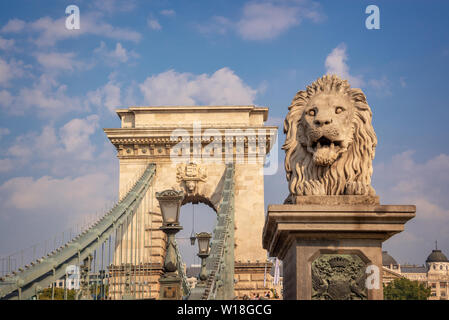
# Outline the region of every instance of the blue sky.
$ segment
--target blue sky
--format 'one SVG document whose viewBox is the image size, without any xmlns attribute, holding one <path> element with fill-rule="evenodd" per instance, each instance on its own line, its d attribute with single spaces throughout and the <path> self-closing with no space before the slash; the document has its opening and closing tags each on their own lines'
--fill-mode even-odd
<svg viewBox="0 0 449 320">
<path fill-rule="evenodd" d="M 423 263 L 437 239 L 441 249 L 449 255 L 449 133 L 447 122 L 449 115 L 449 25 L 447 1 L 310 1 L 304 0 L 238 1 L 120 1 L 16 1 L 0 2 L 0 254 L 4 255 L 48 238 L 84 221 L 87 215 L 100 211 L 117 196 L 118 160 L 101 128 L 121 125 L 113 109 L 132 105 L 221 104 L 252 104 L 270 107 L 270 124 L 280 125 L 296 92 L 325 73 L 336 73 L 363 89 L 373 112 L 373 123 L 379 141 L 374 162 L 373 184 L 383 204 L 417 204 L 417 217 L 406 225 L 406 231 L 385 242 L 384 248 L 401 262 Z M 283 202 L 287 191 L 283 169 L 283 152 L 279 152 L 280 171 L 275 175 L 266 177 L 266 204 Z M 81 30 L 65 30 L 65 7 L 75 3 L 80 9 Z M 380 7 L 380 30 L 365 29 L 366 8 L 370 3 Z M 185 234 L 190 235 L 191 227 L 185 219 Z M 195 228 L 210 228 L 213 220 Z M 211 215 L 207 210 L 198 208 L 198 214 Z M 184 248 L 188 262 L 193 253 Z M 189 212 L 192 206 L 186 206 L 182 212 Z M 281 144 L 284 139 L 281 129 L 279 136 Z"/>
</svg>

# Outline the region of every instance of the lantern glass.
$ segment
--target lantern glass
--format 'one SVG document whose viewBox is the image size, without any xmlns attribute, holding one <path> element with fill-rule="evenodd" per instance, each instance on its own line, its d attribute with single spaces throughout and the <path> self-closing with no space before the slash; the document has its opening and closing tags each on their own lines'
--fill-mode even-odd
<svg viewBox="0 0 449 320">
<path fill-rule="evenodd" d="M 197 234 L 199 253 L 200 254 L 208 254 L 209 252 L 209 248 L 211 235 L 207 233 L 199 233 L 201 234 Z"/>
<path fill-rule="evenodd" d="M 174 200 L 172 201 L 160 201 L 160 205 L 162 214 L 163 222 L 166 225 L 175 224 L 179 224 L 179 214 L 180 204 L 178 201 Z"/>
</svg>

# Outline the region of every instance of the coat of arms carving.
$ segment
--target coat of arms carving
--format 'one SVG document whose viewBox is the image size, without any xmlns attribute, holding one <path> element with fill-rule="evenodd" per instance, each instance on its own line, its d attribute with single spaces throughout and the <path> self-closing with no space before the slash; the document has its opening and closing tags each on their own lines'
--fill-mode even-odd
<svg viewBox="0 0 449 320">
<path fill-rule="evenodd" d="M 359 256 L 348 254 L 323 254 L 312 262 L 312 300 L 363 300 L 367 299 L 367 289 L 365 285 L 366 277 L 366 265 Z"/>
<path fill-rule="evenodd" d="M 182 163 L 177 166 L 177 181 L 183 184 L 185 188 L 188 195 L 195 195 L 198 191 L 198 182 L 205 182 L 207 177 L 206 169 L 195 163 L 190 163 L 186 164 Z"/>
</svg>

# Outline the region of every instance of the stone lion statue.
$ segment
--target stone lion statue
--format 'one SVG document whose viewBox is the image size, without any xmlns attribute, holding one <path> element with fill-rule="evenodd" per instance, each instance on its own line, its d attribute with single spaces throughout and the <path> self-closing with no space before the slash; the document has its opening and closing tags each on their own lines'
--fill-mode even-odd
<svg viewBox="0 0 449 320">
<path fill-rule="evenodd" d="M 305 91 L 299 91 L 293 99 L 284 123 L 285 143 L 282 148 L 285 152 L 285 168 L 290 194 L 284 203 L 295 203 L 296 196 L 319 195 L 375 195 L 375 191 L 371 185 L 372 162 L 374 158 L 377 139 L 372 123 L 372 112 L 361 89 L 351 88 L 347 81 L 333 75 L 325 75 L 308 86 Z"/>
</svg>

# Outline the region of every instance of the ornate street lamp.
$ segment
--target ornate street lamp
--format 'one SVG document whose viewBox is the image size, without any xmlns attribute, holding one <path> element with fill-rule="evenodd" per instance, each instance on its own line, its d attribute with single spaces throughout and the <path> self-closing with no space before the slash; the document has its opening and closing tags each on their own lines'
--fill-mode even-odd
<svg viewBox="0 0 449 320">
<path fill-rule="evenodd" d="M 181 279 L 178 272 L 177 267 L 178 262 L 174 242 L 176 233 L 183 229 L 179 224 L 179 217 L 180 209 L 184 195 L 184 191 L 168 190 L 160 192 L 156 192 L 156 197 L 159 202 L 162 215 L 163 224 L 160 228 L 167 236 L 167 249 L 163 267 L 164 271 L 164 275 L 160 279 L 160 299 L 165 300 L 178 300 L 182 297 L 181 290 Z"/>
<path fill-rule="evenodd" d="M 193 233 L 190 237 L 190 242 L 192 246 L 194 246 L 196 239 L 195 235 Z"/>
<path fill-rule="evenodd" d="M 199 251 L 198 255 L 201 259 L 201 270 L 199 278 L 201 281 L 205 281 L 207 279 L 206 264 L 206 259 L 209 255 L 211 234 L 206 232 L 202 232 L 198 234 L 197 233 L 196 237 L 198 241 L 198 245 Z"/>
<path fill-rule="evenodd" d="M 100 298 L 101 300 L 105 300 L 105 287 L 104 283 L 105 275 L 105 270 L 101 270 L 99 271 L 100 279 Z"/>
</svg>

